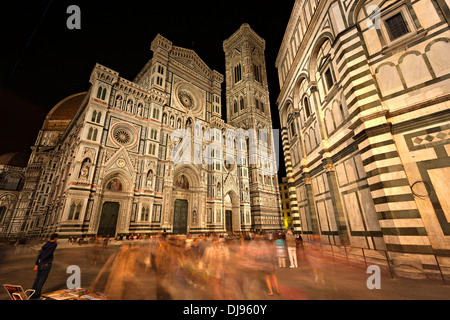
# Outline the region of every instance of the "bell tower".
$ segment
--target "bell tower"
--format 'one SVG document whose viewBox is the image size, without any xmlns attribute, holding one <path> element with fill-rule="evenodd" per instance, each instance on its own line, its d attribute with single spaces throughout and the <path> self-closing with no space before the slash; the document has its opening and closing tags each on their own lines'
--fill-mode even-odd
<svg viewBox="0 0 450 320">
<path fill-rule="evenodd" d="M 225 62 L 227 121 L 232 126 L 243 129 L 246 133 L 246 143 L 249 171 L 252 223 L 254 228 L 262 230 L 280 230 L 283 224 L 277 174 L 277 168 L 274 146 L 271 112 L 265 58 L 265 49 L 266 43 L 248 24 L 244 24 L 231 37 L 224 41 L 223 46 L 225 54 Z"/>
</svg>

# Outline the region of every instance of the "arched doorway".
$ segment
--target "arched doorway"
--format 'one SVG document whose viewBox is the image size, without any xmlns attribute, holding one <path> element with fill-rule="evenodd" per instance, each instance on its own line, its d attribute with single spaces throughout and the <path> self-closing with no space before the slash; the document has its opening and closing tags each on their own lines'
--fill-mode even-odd
<svg viewBox="0 0 450 320">
<path fill-rule="evenodd" d="M 98 226 L 96 234 L 101 237 L 107 237 L 105 236 L 115 237 L 118 232 L 119 226 L 119 217 L 121 214 L 121 210 L 127 206 L 127 196 L 126 192 L 127 188 L 122 179 L 116 175 L 106 181 L 102 197 Z"/>
<path fill-rule="evenodd" d="M 181 173 L 175 180 L 174 185 L 176 195 L 174 204 L 173 227 L 173 234 L 177 235 L 180 234 L 186 234 L 188 231 L 188 227 L 189 223 L 188 218 L 189 214 L 189 195 L 190 185 L 189 180 L 185 173 Z"/>
<path fill-rule="evenodd" d="M 200 181 L 200 176 L 196 168 L 190 165 L 182 165 L 176 167 L 174 171 L 174 178 L 173 182 L 170 218 L 167 222 L 170 226 L 173 234 L 185 234 L 198 231 L 201 226 L 201 219 L 199 219 L 199 209 L 203 192 Z"/>
<path fill-rule="evenodd" d="M 226 194 L 224 198 L 224 206 L 225 216 L 224 227 L 225 231 L 229 233 L 233 232 L 237 232 L 241 230 L 240 208 L 240 204 L 239 197 L 233 190 L 229 190 Z"/>
</svg>

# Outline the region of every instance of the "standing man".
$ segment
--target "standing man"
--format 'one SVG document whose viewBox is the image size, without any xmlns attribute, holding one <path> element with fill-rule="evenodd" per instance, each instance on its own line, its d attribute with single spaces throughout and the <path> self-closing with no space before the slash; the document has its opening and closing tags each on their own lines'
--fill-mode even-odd
<svg viewBox="0 0 450 320">
<path fill-rule="evenodd" d="M 53 260 L 53 255 L 57 245 L 58 234 L 53 234 L 50 239 L 50 241 L 44 244 L 37 258 L 34 269 L 37 273 L 35 281 L 32 288 L 35 292 L 31 299 L 39 299 L 41 296 L 41 291 L 46 281 L 51 269 Z"/>
<path fill-rule="evenodd" d="M 297 258 L 297 246 L 296 239 L 291 230 L 288 230 L 286 237 L 286 241 L 288 252 L 290 263 L 290 268 L 296 268 L 298 267 Z"/>
</svg>

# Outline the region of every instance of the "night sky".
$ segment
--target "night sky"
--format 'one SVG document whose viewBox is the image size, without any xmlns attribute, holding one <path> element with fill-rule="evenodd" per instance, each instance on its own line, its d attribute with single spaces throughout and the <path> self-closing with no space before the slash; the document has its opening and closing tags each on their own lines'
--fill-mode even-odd
<svg viewBox="0 0 450 320">
<path fill-rule="evenodd" d="M 35 140 L 47 113 L 60 101 L 70 95 L 86 91 L 90 88 L 89 77 L 97 62 L 119 73 L 121 77 L 132 80 L 152 57 L 150 44 L 158 33 L 170 40 L 176 46 L 193 49 L 210 68 L 225 75 L 225 56 L 223 50 L 223 41 L 231 36 L 244 23 L 248 23 L 254 31 L 266 40 L 266 59 L 274 129 L 280 127 L 276 101 L 280 91 L 275 62 L 295 0 L 263 1 L 246 0 L 240 1 L 229 0 L 201 1 L 99 1 L 34 0 L 2 2 L 0 16 L 1 36 L 0 71 L 0 105 L 1 111 L 0 134 L 0 154 L 17 151 L 29 151 Z M 81 10 L 81 30 L 69 30 L 66 25 L 67 19 L 72 15 L 65 12 L 70 5 L 78 5 Z M 280 175 L 284 174 L 283 156 L 280 149 Z M 223 82 L 223 94 L 226 87 Z"/>
</svg>

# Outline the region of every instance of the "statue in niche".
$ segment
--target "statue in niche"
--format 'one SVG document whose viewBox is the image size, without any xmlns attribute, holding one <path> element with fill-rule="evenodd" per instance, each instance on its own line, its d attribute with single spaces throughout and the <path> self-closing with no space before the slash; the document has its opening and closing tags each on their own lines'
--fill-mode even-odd
<svg viewBox="0 0 450 320">
<path fill-rule="evenodd" d="M 89 168 L 87 164 L 84 164 L 81 169 L 80 172 L 80 178 L 85 179 L 87 179 L 89 175 Z"/>
<path fill-rule="evenodd" d="M 118 192 L 122 191 L 122 183 L 117 179 L 112 179 L 107 185 L 106 189 L 110 191 L 113 191 Z"/>
<path fill-rule="evenodd" d="M 129 101 L 128 99 L 127 108 L 127 112 L 131 112 L 132 110 L 133 103 L 131 99 Z"/>
<path fill-rule="evenodd" d="M 116 108 L 120 109 L 122 106 L 122 101 L 123 99 L 121 95 L 118 95 L 116 99 L 115 108 Z"/>
<path fill-rule="evenodd" d="M 189 183 L 187 179 L 184 175 L 181 175 L 176 182 L 175 185 L 178 188 L 188 190 L 189 188 Z"/>
<path fill-rule="evenodd" d="M 154 175 L 153 170 L 149 170 L 147 177 L 147 187 L 148 185 L 151 189 L 153 186 L 153 179 Z"/>
<path fill-rule="evenodd" d="M 144 105 L 140 104 L 138 106 L 138 116 L 142 117 L 143 113 L 143 106 Z"/>
</svg>

